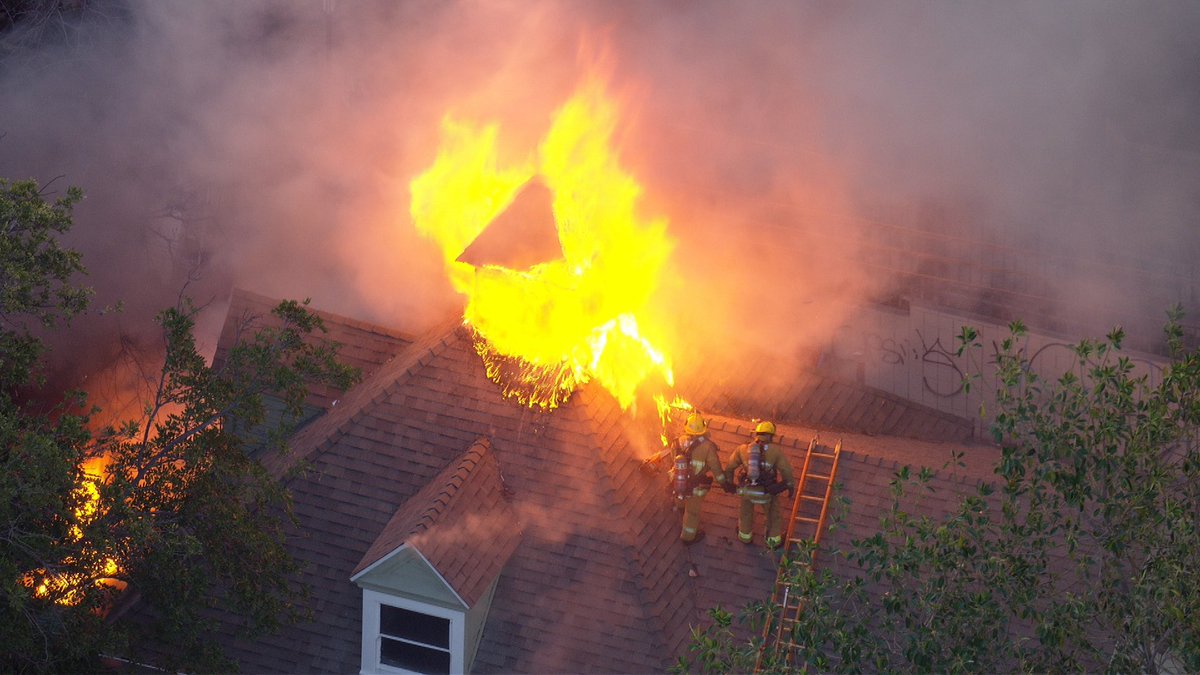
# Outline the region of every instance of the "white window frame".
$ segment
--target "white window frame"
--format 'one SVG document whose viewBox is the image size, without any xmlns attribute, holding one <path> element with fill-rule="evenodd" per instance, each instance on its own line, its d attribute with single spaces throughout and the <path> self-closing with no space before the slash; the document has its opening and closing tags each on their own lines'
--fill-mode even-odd
<svg viewBox="0 0 1200 675">
<path fill-rule="evenodd" d="M 449 644 L 450 662 L 450 673 L 457 675 L 464 673 L 465 641 L 465 613 L 435 605 L 367 589 L 363 589 L 362 638 L 361 673 L 365 675 L 377 673 L 390 674 L 409 673 L 413 672 L 380 663 L 381 643 L 380 619 L 381 605 L 388 605 L 431 616 L 449 620 L 450 626 Z"/>
</svg>

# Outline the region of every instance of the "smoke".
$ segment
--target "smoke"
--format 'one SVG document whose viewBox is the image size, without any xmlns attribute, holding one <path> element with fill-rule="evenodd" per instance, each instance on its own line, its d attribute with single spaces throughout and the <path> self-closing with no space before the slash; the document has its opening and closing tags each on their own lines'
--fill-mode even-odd
<svg viewBox="0 0 1200 675">
<path fill-rule="evenodd" d="M 185 291 L 210 306 L 199 338 L 214 343 L 228 289 L 235 285 L 278 297 L 311 297 L 320 308 L 416 331 L 459 307 L 432 246 L 411 231 L 407 182 L 433 161 L 442 115 L 501 124 L 504 152 L 526 154 L 589 67 L 602 60 L 623 106 L 620 157 L 643 188 L 646 213 L 665 216 L 678 243 L 674 273 L 656 311 L 678 318 L 672 347 L 679 363 L 735 366 L 741 348 L 771 350 L 795 359 L 820 349 L 854 304 L 894 292 L 885 269 L 865 264 L 864 252 L 894 227 L 926 229 L 1085 260 L 1122 256 L 1189 270 L 1199 248 L 1194 218 L 1200 197 L 1200 42 L 1200 8 L 1193 3 L 1043 2 L 974 3 L 716 2 L 423 2 L 96 0 L 71 32 L 0 44 L 0 175 L 79 185 L 87 191 L 70 242 L 83 251 L 102 305 L 125 301 L 124 314 L 88 317 L 55 350 L 66 379 L 78 378 L 129 344 L 154 345 L 150 317 Z M 1054 300 L 1122 311 L 1145 303 L 1150 289 L 1107 281 L 1102 269 L 1063 278 Z"/>
</svg>

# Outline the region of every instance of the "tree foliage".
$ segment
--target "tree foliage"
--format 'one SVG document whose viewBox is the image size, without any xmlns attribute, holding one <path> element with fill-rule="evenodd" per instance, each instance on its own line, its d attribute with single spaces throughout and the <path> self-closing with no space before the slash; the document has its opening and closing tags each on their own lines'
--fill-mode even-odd
<svg viewBox="0 0 1200 675">
<path fill-rule="evenodd" d="M 1022 346 L 1026 328 L 1016 321 L 1010 336 L 995 347 L 994 364 L 998 376 L 997 407 L 991 431 L 1002 452 L 993 478 L 959 500 L 957 508 L 941 517 L 928 516 L 920 503 L 935 489 L 932 470 L 902 469 L 893 477 L 891 502 L 877 533 L 856 540 L 845 550 L 823 552 L 819 569 L 794 562 L 788 569 L 804 607 L 792 634 L 797 650 L 766 659 L 763 670 L 971 672 L 1052 671 L 1200 671 L 1200 486 L 1200 353 L 1183 349 L 1179 310 L 1172 310 L 1165 332 L 1172 359 L 1159 373 L 1137 372 L 1129 358 L 1121 354 L 1122 330 L 1074 346 L 1075 364 L 1052 381 L 1035 373 Z M 749 631 L 730 632 L 730 614 L 696 632 L 678 670 L 737 671 L 759 652 L 758 621 L 774 608 L 743 613 L 751 622 Z M 963 349 L 981 349 L 972 330 L 963 330 Z"/>
<path fill-rule="evenodd" d="M 74 285 L 71 278 L 84 272 L 80 254 L 61 245 L 57 237 L 71 228 L 71 209 L 84 197 L 78 188 L 69 188 L 64 195 L 50 203 L 34 181 L 10 182 L 0 177 L 0 391 L 11 393 L 12 388 L 26 384 L 43 348 L 35 333 L 37 329 L 54 327 L 83 311 L 91 301 L 91 289 Z"/>
<path fill-rule="evenodd" d="M 355 372 L 337 362 L 335 345 L 304 339 L 307 334 L 322 328 L 320 319 L 298 302 L 285 301 L 273 310 L 278 325 L 261 328 L 231 349 L 219 369 L 210 368 L 194 346 L 192 312 L 189 305 L 160 313 L 166 357 L 158 387 L 143 419 L 106 432 L 94 445 L 92 453 L 107 459 L 106 478 L 99 486 L 101 508 L 91 526 L 115 548 L 106 555 L 127 561 L 127 578 L 157 616 L 142 639 L 178 647 L 159 665 L 228 668 L 212 649 L 208 609 L 221 606 L 242 616 L 250 632 L 273 630 L 281 622 L 298 619 L 304 589 L 294 586 L 295 564 L 284 547 L 283 526 L 290 511 L 289 497 L 278 479 L 247 454 L 244 439 L 233 430 L 232 423 L 256 425 L 266 421 L 265 395 L 283 398 L 288 414 L 280 423 L 281 430 L 298 417 L 310 383 L 322 382 L 345 388 L 354 380 Z"/>
<path fill-rule="evenodd" d="M 76 188 L 54 202 L 48 202 L 34 181 L 11 182 L 0 179 L 0 541 L 0 613 L 0 644 L 5 645 L 5 670 L 21 669 L 30 662 L 51 667 L 80 658 L 78 644 L 97 642 L 100 625 L 91 611 L 65 612 L 34 599 L 25 581 L 27 573 L 68 555 L 57 543 L 69 541 L 76 511 L 83 504 L 76 489 L 83 481 L 81 466 L 88 437 L 84 419 L 76 416 L 36 416 L 24 412 L 15 397 L 16 391 L 32 379 L 43 348 L 35 330 L 55 326 L 86 308 L 91 291 L 72 285 L 72 277 L 83 271 L 78 254 L 59 245 L 57 236 L 71 227 L 71 209 L 83 196 Z M 52 634 L 79 635 L 79 641 L 60 645 Z"/>
<path fill-rule="evenodd" d="M 165 358 L 152 396 L 140 418 L 97 431 L 80 395 L 73 395 L 48 416 L 22 409 L 12 392 L 29 378 L 41 346 L 25 322 L 52 326 L 86 308 L 89 291 L 71 285 L 71 275 L 84 271 L 76 253 L 60 247 L 55 236 L 70 227 L 70 206 L 81 197 L 77 190 L 54 204 L 41 203 L 36 185 L 21 182 L 0 193 L 0 224 L 7 228 L 0 253 L 5 387 L 0 393 L 0 607 L 0 669 L 6 672 L 95 670 L 100 655 L 120 652 L 131 638 L 166 645 L 167 666 L 201 670 L 227 669 L 209 634 L 208 611 L 217 606 L 242 615 L 249 630 L 268 630 L 297 616 L 302 589 L 294 584 L 295 563 L 284 548 L 283 527 L 289 512 L 288 497 L 279 480 L 247 455 L 234 424 L 258 424 L 266 419 L 265 397 L 282 398 L 288 411 L 280 426 L 298 418 L 309 384 L 317 382 L 346 388 L 357 374 L 336 361 L 336 345 L 308 335 L 323 330 L 320 319 L 300 303 L 287 300 L 274 309 L 275 322 L 243 337 L 228 353 L 220 368 L 212 368 L 197 350 L 193 334 L 195 309 L 187 298 L 159 315 Z M 127 625 L 113 620 L 117 609 L 137 600 L 152 620 Z"/>
</svg>

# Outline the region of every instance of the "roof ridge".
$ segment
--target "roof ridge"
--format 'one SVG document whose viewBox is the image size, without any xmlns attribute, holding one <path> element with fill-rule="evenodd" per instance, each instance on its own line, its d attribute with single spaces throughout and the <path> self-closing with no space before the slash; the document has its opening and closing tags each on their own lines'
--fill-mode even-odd
<svg viewBox="0 0 1200 675">
<path fill-rule="evenodd" d="M 940 467 L 929 466 L 916 461 L 906 462 L 872 453 L 869 447 L 865 449 L 843 449 L 842 453 L 866 464 L 898 470 L 906 464 L 916 467 L 927 468 L 940 479 L 964 485 L 977 485 L 988 482 L 988 478 L 961 471 L 957 471 L 944 465 Z M 832 447 L 827 441 L 832 439 L 843 440 L 843 433 L 831 430 L 809 429 L 811 436 L 791 434 L 777 434 L 773 442 L 805 452 L 810 441 L 815 440 L 820 444 Z M 740 418 L 720 417 L 709 417 L 708 421 L 711 428 L 732 433 L 749 438 L 753 435 L 754 425 L 743 425 Z"/>
<path fill-rule="evenodd" d="M 479 437 L 470 446 L 430 479 L 422 488 L 399 504 L 390 520 L 385 524 L 352 572 L 351 578 L 375 564 L 398 546 L 384 540 L 390 528 L 400 520 L 411 520 L 412 525 L 388 538 L 404 541 L 433 527 L 447 510 L 446 508 L 475 468 L 479 466 L 485 454 L 492 450 L 489 438 Z M 405 512 L 411 504 L 414 511 L 411 515 Z"/>
<path fill-rule="evenodd" d="M 347 425 L 354 423 L 365 410 L 408 380 L 419 370 L 462 336 L 456 331 L 462 320 L 456 318 L 451 326 L 449 321 L 444 321 L 428 331 L 398 355 L 388 360 L 365 380 L 352 387 L 325 413 L 293 435 L 286 450 L 266 458 L 263 463 L 273 473 L 280 475 L 301 460 L 318 453 L 319 448 L 327 447 L 342 434 Z"/>
<path fill-rule="evenodd" d="M 743 426 L 741 418 L 724 418 L 708 417 L 707 420 L 710 427 L 746 438 L 749 443 L 754 434 L 754 424 Z M 776 434 L 773 440 L 775 444 L 801 449 L 806 449 L 812 438 L 819 438 L 819 433 L 814 433 L 812 437 L 806 440 L 803 436 L 787 434 Z"/>
<path fill-rule="evenodd" d="M 403 550 L 412 549 L 426 562 L 466 607 L 473 607 L 486 592 L 486 588 L 497 578 L 518 546 L 524 532 L 516 512 L 509 503 L 498 460 L 490 438 L 481 435 L 466 449 L 449 462 L 420 489 L 399 504 L 389 520 L 382 526 L 350 575 L 351 582 L 362 578 Z M 484 522 L 494 524 L 487 532 L 478 531 Z M 505 527 L 495 527 L 496 518 L 503 520 Z"/>
<path fill-rule="evenodd" d="M 715 383 L 702 380 L 699 390 L 686 392 L 687 399 L 709 413 L 738 417 L 761 414 L 776 423 L 820 429 L 837 433 L 889 435 L 931 441 L 962 441 L 973 437 L 975 424 L 969 417 L 910 399 L 878 387 L 798 362 L 790 379 L 762 392 L 755 392 L 742 383 L 735 383 L 727 390 L 720 389 Z M 746 377 L 767 369 L 760 354 L 752 355 L 744 367 Z"/>
<path fill-rule="evenodd" d="M 366 321 L 328 310 L 306 305 L 308 309 L 322 318 L 331 318 L 344 325 L 355 327 L 368 332 L 409 341 L 413 341 L 415 336 L 411 333 L 392 328 L 381 324 Z M 274 298 L 239 287 L 234 287 L 231 294 L 231 306 L 235 305 L 234 298 L 240 296 L 257 301 L 261 304 L 268 306 L 268 311 L 287 298 Z"/>
<path fill-rule="evenodd" d="M 418 499 L 427 490 L 431 492 L 430 505 L 415 518 L 414 526 L 407 536 L 411 536 L 427 530 L 434 525 L 446 511 L 446 507 L 482 460 L 484 454 L 491 450 L 490 440 L 484 436 L 474 442 L 460 457 L 457 465 L 450 464 L 429 481 L 425 487 L 408 500 Z M 439 478 L 452 468 L 454 469 L 441 483 L 440 489 L 432 490 L 431 488 L 439 484 Z"/>
</svg>

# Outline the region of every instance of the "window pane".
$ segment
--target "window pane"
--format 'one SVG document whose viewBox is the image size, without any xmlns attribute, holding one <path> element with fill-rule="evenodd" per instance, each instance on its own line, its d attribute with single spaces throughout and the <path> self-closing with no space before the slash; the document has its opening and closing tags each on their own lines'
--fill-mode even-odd
<svg viewBox="0 0 1200 675">
<path fill-rule="evenodd" d="M 450 620 L 443 618 L 424 614 L 388 605 L 381 604 L 380 632 L 385 635 L 402 638 L 449 650 L 449 640 Z"/>
<path fill-rule="evenodd" d="M 381 642 L 380 662 L 385 665 L 422 673 L 432 674 L 448 674 L 450 670 L 450 653 L 382 637 Z"/>
</svg>

